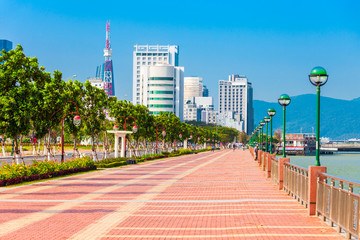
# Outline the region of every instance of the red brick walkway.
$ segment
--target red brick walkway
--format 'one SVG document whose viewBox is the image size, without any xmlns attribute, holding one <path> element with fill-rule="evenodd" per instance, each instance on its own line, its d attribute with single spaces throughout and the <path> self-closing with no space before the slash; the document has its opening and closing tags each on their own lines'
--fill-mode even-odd
<svg viewBox="0 0 360 240">
<path fill-rule="evenodd" d="M 155 161 L 126 167 L 91 173 L 15 188 L 0 189 L 0 239 L 87 239 L 236 239 L 342 239 L 344 238 L 317 217 L 309 217 L 305 208 L 281 191 L 277 190 L 274 184 L 266 178 L 251 158 L 249 152 L 226 150 Z"/>
</svg>

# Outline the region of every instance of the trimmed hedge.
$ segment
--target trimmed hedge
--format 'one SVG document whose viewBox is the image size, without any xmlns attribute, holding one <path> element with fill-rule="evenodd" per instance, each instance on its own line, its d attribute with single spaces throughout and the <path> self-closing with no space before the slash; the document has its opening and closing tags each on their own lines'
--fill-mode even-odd
<svg viewBox="0 0 360 240">
<path fill-rule="evenodd" d="M 3 186 L 7 186 L 24 182 L 39 180 L 44 179 L 48 179 L 54 177 L 63 176 L 68 175 L 73 173 L 84 172 L 92 170 L 96 170 L 98 168 L 94 165 L 92 166 L 78 168 L 68 169 L 52 172 L 40 174 L 37 174 L 29 176 L 24 176 L 7 179 L 0 180 L 0 187 Z"/>
<path fill-rule="evenodd" d="M 147 161 L 151 161 L 164 158 L 171 157 L 175 157 L 183 155 L 190 154 L 207 151 L 212 150 L 211 148 L 206 148 L 208 149 L 202 149 L 195 151 L 188 149 L 181 149 L 171 152 L 172 153 L 167 152 L 163 152 L 160 154 L 149 154 L 136 158 L 136 162 L 139 163 Z M 127 165 L 127 160 L 131 159 L 130 158 L 120 157 L 116 158 L 110 158 L 95 162 L 95 165 L 99 168 L 110 168 L 122 166 Z"/>
<path fill-rule="evenodd" d="M 129 158 L 120 157 L 116 158 L 113 158 L 105 159 L 94 163 L 99 168 L 110 168 L 122 166 L 127 165 L 127 160 L 131 159 Z M 165 158 L 169 156 L 165 155 L 156 155 L 158 156 L 153 156 L 136 158 L 136 162 L 139 163 L 147 161 L 150 161 L 162 158 Z"/>
</svg>

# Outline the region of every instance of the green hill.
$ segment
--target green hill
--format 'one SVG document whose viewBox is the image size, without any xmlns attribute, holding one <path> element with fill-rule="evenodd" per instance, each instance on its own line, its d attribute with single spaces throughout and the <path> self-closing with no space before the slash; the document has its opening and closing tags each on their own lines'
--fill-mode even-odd
<svg viewBox="0 0 360 240">
<path fill-rule="evenodd" d="M 320 137 L 329 137 L 332 139 L 337 139 L 360 138 L 360 125 L 356 118 L 359 117 L 360 107 L 360 97 L 352 100 L 344 100 L 325 97 L 321 97 L 321 107 L 320 111 L 321 117 Z M 316 94 L 305 94 L 307 95 L 302 95 L 291 97 L 292 101 L 286 110 L 287 125 L 285 130 L 289 133 L 311 132 L 316 131 Z M 266 112 L 268 108 L 272 108 L 276 109 L 277 113 L 273 120 L 273 129 L 282 128 L 282 119 L 283 115 L 282 108 L 278 103 L 272 103 L 258 100 L 254 100 L 255 120 L 255 126 L 258 126 L 260 120 L 268 114 Z"/>
</svg>

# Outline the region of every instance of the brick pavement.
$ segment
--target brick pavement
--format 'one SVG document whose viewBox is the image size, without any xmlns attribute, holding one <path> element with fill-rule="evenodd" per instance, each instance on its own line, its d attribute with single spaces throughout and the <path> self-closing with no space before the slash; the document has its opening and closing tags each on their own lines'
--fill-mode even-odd
<svg viewBox="0 0 360 240">
<path fill-rule="evenodd" d="M 149 162 L 137 165 L 74 176 L 20 187 L 0 189 L 0 240 L 25 239 L 154 239 L 345 239 L 317 217 L 309 217 L 305 208 L 281 191 L 278 191 L 273 183 L 265 178 L 264 174 L 250 156 L 249 151 L 224 151 L 210 152 Z"/>
</svg>

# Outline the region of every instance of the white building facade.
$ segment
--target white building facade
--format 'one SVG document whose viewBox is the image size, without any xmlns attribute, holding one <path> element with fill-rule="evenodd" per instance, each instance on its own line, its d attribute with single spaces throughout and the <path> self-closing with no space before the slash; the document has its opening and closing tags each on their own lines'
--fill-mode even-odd
<svg viewBox="0 0 360 240">
<path fill-rule="evenodd" d="M 184 101 L 187 102 L 188 100 L 192 100 L 195 97 L 202 97 L 203 95 L 203 79 L 200 77 L 185 77 L 184 80 Z"/>
<path fill-rule="evenodd" d="M 135 45 L 133 53 L 133 104 L 140 104 L 144 101 L 142 92 L 144 88 L 144 84 L 141 80 L 141 76 L 140 72 L 142 66 L 153 66 L 159 63 L 164 63 L 177 67 L 179 64 L 179 47 L 176 45 Z"/>
<path fill-rule="evenodd" d="M 102 79 L 100 78 L 90 78 L 86 80 L 88 81 L 92 84 L 91 85 L 100 89 L 104 89 L 104 83 Z"/>
<path fill-rule="evenodd" d="M 212 97 L 193 97 L 192 99 L 185 102 L 184 109 L 184 121 L 201 121 L 207 123 L 216 123 L 216 111 L 214 110 L 213 99 Z"/>
<path fill-rule="evenodd" d="M 184 103 L 184 115 L 183 117 L 184 121 L 199 121 L 198 118 L 198 110 L 196 104 L 195 104 L 189 100 L 189 101 Z"/>
<path fill-rule="evenodd" d="M 151 114 L 158 115 L 162 112 L 170 112 L 175 113 L 183 122 L 184 95 L 183 97 L 184 71 L 184 67 L 175 67 L 169 64 L 157 64 L 153 66 L 141 66 L 140 71 L 142 86 L 142 91 L 139 92 L 140 100 L 141 101 L 137 103 L 144 105 L 148 107 Z"/>
<path fill-rule="evenodd" d="M 232 111 L 228 111 L 224 113 L 219 113 L 217 116 L 216 123 L 220 125 L 232 128 L 234 128 L 241 132 L 244 131 L 244 121 L 240 120 L 240 114 L 236 114 L 236 113 Z"/>
<path fill-rule="evenodd" d="M 254 120 L 253 97 L 253 92 L 252 85 L 245 76 L 235 75 L 230 75 L 228 81 L 222 80 L 219 81 L 219 115 L 221 116 L 230 112 L 238 116 L 239 121 L 243 121 L 243 131 L 249 134 L 253 131 L 254 127 Z"/>
</svg>

